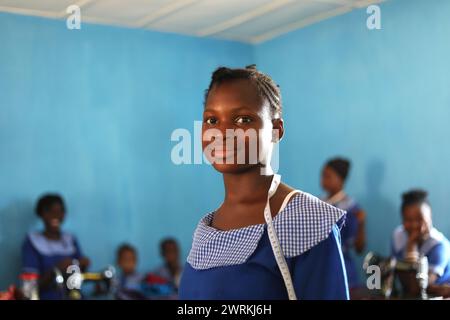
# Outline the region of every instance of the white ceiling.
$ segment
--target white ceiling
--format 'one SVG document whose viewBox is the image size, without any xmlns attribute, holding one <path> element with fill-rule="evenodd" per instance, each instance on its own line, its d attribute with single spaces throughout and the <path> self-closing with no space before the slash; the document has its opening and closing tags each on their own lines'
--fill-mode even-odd
<svg viewBox="0 0 450 320">
<path fill-rule="evenodd" d="M 66 8 L 74 3 L 81 8 L 81 22 L 95 23 L 147 29 L 203 37 L 212 37 L 252 43 L 260 43 L 282 34 L 352 10 L 358 8 L 362 8 L 374 3 L 378 3 L 385 0 L 0 0 L 0 12 L 6 12 L 60 19 L 67 18 Z"/>
</svg>

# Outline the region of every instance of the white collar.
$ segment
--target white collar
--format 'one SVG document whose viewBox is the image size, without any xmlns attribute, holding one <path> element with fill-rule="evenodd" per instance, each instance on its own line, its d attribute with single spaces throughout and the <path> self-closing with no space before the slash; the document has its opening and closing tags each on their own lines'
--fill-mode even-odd
<svg viewBox="0 0 450 320">
<path fill-rule="evenodd" d="M 273 219 L 273 223 L 285 256 L 288 258 L 297 256 L 305 252 L 327 238 L 332 231 L 333 226 L 344 216 L 345 212 L 316 198 L 310 194 L 300 191 Z M 256 249 L 267 224 L 259 224 L 237 229 L 223 231 L 210 227 L 215 212 L 211 212 L 201 219 L 194 234 L 194 240 L 187 260 L 194 269 L 206 269 L 224 266 L 236 265 L 244 263 Z"/>
<path fill-rule="evenodd" d="M 445 240 L 445 236 L 435 228 L 433 226 L 430 231 L 428 238 L 425 239 L 419 249 L 419 254 L 425 255 L 436 245 L 444 241 Z M 393 243 L 395 251 L 399 252 L 405 249 L 408 239 L 408 235 L 402 224 L 395 229 L 393 236 Z"/>
<path fill-rule="evenodd" d="M 326 202 L 329 204 L 334 205 L 345 199 L 347 196 L 344 190 L 342 190 L 340 191 L 331 197 L 327 199 L 325 199 L 325 203 Z"/>
<path fill-rule="evenodd" d="M 49 256 L 56 255 L 70 255 L 75 254 L 76 250 L 73 236 L 68 233 L 62 233 L 60 240 L 51 240 L 45 237 L 42 233 L 38 232 L 29 232 L 28 236 L 34 248 L 41 254 Z"/>
</svg>

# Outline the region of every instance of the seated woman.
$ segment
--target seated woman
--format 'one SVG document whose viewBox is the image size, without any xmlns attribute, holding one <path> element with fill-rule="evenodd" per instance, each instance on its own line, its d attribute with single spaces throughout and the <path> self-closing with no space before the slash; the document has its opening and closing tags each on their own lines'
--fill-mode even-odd
<svg viewBox="0 0 450 320">
<path fill-rule="evenodd" d="M 344 190 L 344 186 L 350 167 L 350 161 L 342 158 L 335 158 L 328 161 L 323 168 L 321 180 L 322 188 L 326 191 L 327 195 L 322 200 L 340 209 L 347 211 L 347 216 L 345 224 L 341 231 L 342 250 L 344 258 L 349 287 L 351 291 L 359 286 L 358 272 L 350 252 L 354 249 L 356 253 L 361 254 L 365 246 L 365 213 L 360 207 L 357 202 L 346 194 Z"/>
<path fill-rule="evenodd" d="M 64 291 L 56 287 L 55 282 L 55 268 L 59 270 L 62 274 L 65 274 L 67 267 L 77 262 L 81 270 L 85 270 L 89 264 L 89 260 L 82 255 L 80 248 L 76 239 L 73 235 L 61 231 L 60 227 L 64 219 L 66 211 L 64 202 L 61 196 L 54 194 L 48 194 L 41 197 L 38 201 L 36 208 L 36 213 L 42 220 L 44 224 L 44 232 L 32 232 L 27 235 L 22 248 L 23 272 L 39 274 L 39 298 L 45 300 L 64 299 Z"/>
<path fill-rule="evenodd" d="M 403 194 L 403 199 L 401 207 L 402 217 L 402 225 L 396 228 L 393 233 L 392 244 L 392 255 L 399 260 L 416 260 L 421 256 L 427 256 L 429 265 L 428 293 L 446 297 L 450 297 L 450 242 L 443 234 L 432 226 L 431 207 L 427 199 L 427 192 L 422 190 L 412 190 Z M 411 284 L 407 287 L 413 287 Z"/>
</svg>

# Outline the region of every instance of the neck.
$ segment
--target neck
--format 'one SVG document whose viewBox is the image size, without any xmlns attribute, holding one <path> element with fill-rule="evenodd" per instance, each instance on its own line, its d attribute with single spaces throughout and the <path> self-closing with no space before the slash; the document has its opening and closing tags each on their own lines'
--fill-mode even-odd
<svg viewBox="0 0 450 320">
<path fill-rule="evenodd" d="M 61 234 L 60 230 L 56 231 L 50 230 L 45 230 L 44 232 L 44 236 L 48 238 L 49 239 L 60 239 L 61 235 Z"/>
<path fill-rule="evenodd" d="M 174 275 L 178 272 L 179 268 L 179 264 L 177 263 L 166 263 L 166 265 L 172 275 Z"/>
<path fill-rule="evenodd" d="M 339 190 L 330 191 L 328 194 L 328 198 L 331 198 L 337 196 L 339 194 L 344 192 L 344 190 L 342 189 L 337 189 Z"/>
<path fill-rule="evenodd" d="M 272 180 L 273 174 L 270 170 L 265 172 L 272 174 L 268 175 L 263 175 L 260 167 L 255 167 L 243 173 L 233 174 L 225 174 L 223 175 L 225 190 L 225 203 L 240 203 L 253 202 L 257 200 L 265 199 Z"/>
<path fill-rule="evenodd" d="M 334 204 L 338 202 L 344 198 L 342 197 L 346 194 L 345 193 L 343 189 L 339 189 L 341 190 L 334 192 L 330 192 L 327 197 L 326 202 L 330 204 Z"/>
</svg>

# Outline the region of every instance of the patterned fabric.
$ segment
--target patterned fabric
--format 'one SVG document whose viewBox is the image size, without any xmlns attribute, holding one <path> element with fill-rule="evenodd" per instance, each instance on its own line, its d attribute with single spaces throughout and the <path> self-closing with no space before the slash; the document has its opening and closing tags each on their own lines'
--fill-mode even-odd
<svg viewBox="0 0 450 320">
<path fill-rule="evenodd" d="M 279 212 L 273 219 L 273 223 L 285 256 L 288 258 L 297 256 L 307 251 L 329 236 L 333 227 L 346 212 L 336 208 L 305 192 L 300 192 L 294 196 L 284 209 Z M 242 264 L 250 257 L 257 247 L 264 232 L 265 224 L 259 224 L 237 229 L 225 231 L 214 229 L 211 224 L 215 212 L 211 212 L 201 219 L 194 234 L 194 240 L 187 261 L 195 269 L 207 269 L 218 267 Z"/>
<path fill-rule="evenodd" d="M 346 219 L 346 224 L 341 233 L 342 248 L 344 255 L 348 254 L 353 247 L 355 238 L 357 235 L 359 224 L 358 219 L 356 215 L 361 210 L 359 206 L 354 199 L 345 194 L 345 197 L 338 201 L 331 204 L 338 208 L 347 212 Z"/>
</svg>

